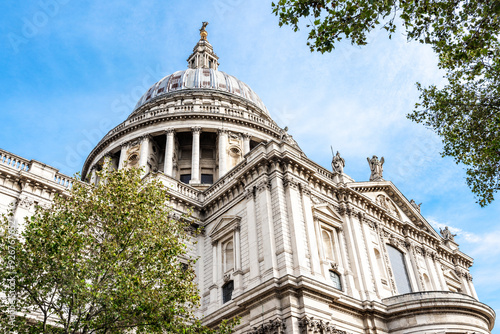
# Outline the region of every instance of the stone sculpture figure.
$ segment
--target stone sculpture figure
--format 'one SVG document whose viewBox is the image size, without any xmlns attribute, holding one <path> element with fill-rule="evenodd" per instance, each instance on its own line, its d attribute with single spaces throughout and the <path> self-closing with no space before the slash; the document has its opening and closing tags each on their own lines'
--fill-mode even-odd
<svg viewBox="0 0 500 334">
<path fill-rule="evenodd" d="M 338 151 L 337 151 L 336 155 L 332 157 L 332 164 L 331 162 L 333 172 L 336 173 L 342 174 L 343 173 L 343 169 L 345 166 L 345 161 L 340 155 Z"/>
<path fill-rule="evenodd" d="M 374 155 L 372 158 L 373 159 L 367 158 L 370 168 L 371 172 L 370 181 L 383 181 L 383 171 L 384 157 L 383 157 L 379 160 L 377 156 Z"/>
<path fill-rule="evenodd" d="M 423 203 L 418 204 L 412 199 L 411 198 L 410 203 L 418 212 L 421 212 L 421 204 Z"/>
<path fill-rule="evenodd" d="M 206 40 L 207 38 L 208 33 L 206 32 L 205 28 L 207 27 L 208 23 L 209 22 L 202 22 L 202 27 L 200 29 L 200 36 L 202 40 Z"/>
<path fill-rule="evenodd" d="M 454 241 L 454 237 L 458 234 L 452 234 L 450 230 L 449 232 L 448 225 L 447 227 L 446 225 L 444 230 L 440 228 L 440 233 L 444 239 L 446 241 L 451 240 L 449 241 Z"/>
</svg>

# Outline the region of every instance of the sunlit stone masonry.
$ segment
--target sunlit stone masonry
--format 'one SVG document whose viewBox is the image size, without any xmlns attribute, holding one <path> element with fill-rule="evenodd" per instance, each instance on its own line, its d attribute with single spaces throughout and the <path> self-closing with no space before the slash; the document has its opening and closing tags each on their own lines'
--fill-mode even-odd
<svg viewBox="0 0 500 334">
<path fill-rule="evenodd" d="M 379 333 L 383 334 L 422 333 L 491 333 L 496 315 L 492 309 L 478 301 L 469 270 L 474 260 L 460 251 L 453 235 L 446 229 L 437 234 L 421 214 L 419 205 L 405 197 L 391 181 L 383 180 L 384 158 L 368 158 L 367 182 L 356 182 L 343 172 L 345 163 L 339 152 L 333 157 L 332 172 L 310 160 L 291 136 L 274 122 L 261 99 L 250 87 L 235 77 L 219 70 L 219 59 L 208 40 L 205 25 L 200 31 L 201 37 L 187 60 L 188 68 L 166 76 L 145 92 L 128 118 L 109 132 L 90 153 L 83 167 L 83 180 L 98 184 L 96 173 L 107 159 L 113 168 L 144 167 L 145 177 L 158 176 L 170 190 L 172 206 L 179 214 L 193 208 L 193 216 L 205 231 L 191 248 L 199 260 L 196 265 L 197 280 L 202 298 L 200 313 L 207 326 L 216 326 L 223 319 L 239 316 L 242 322 L 236 329 L 236 333 Z M 29 161 L 4 151 L 0 151 L 0 206 L 3 213 L 13 204 L 17 221 L 33 212 L 34 204 L 49 204 L 55 193 L 65 191 L 70 180 L 53 168 L 33 160 Z"/>
</svg>

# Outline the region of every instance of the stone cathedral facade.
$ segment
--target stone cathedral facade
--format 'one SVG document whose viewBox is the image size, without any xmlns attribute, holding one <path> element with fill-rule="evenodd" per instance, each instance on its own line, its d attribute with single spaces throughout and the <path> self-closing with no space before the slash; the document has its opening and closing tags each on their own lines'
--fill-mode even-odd
<svg viewBox="0 0 500 334">
<path fill-rule="evenodd" d="M 437 233 L 424 218 L 415 202 L 407 200 L 394 184 L 383 179 L 383 159 L 369 158 L 371 176 L 369 182 L 356 182 L 343 172 L 344 161 L 337 153 L 332 162 L 332 171 L 325 169 L 308 158 L 289 134 L 275 123 L 257 94 L 235 77 L 218 70 L 218 58 L 207 38 L 204 26 L 200 31 L 201 38 L 188 59 L 188 68 L 164 77 L 144 94 L 129 117 L 110 131 L 91 152 L 83 167 L 83 179 L 97 184 L 96 172 L 106 159 L 115 168 L 145 167 L 145 177 L 156 174 L 170 190 L 172 207 L 180 214 L 192 207 L 193 216 L 205 230 L 191 250 L 199 259 L 195 267 L 202 301 L 200 314 L 208 326 L 216 326 L 223 319 L 239 316 L 242 320 L 236 332 L 252 334 L 261 333 L 368 333 L 392 334 L 415 333 L 491 333 L 496 315 L 492 309 L 478 301 L 469 270 L 473 259 L 460 251 L 448 229 Z M 8 152 L 0 151 L 0 208 L 4 213 L 12 202 L 15 206 L 15 220 L 33 213 L 34 204 L 48 205 L 55 194 L 70 186 L 70 178 L 61 174 L 54 168 L 33 160 L 29 161 Z"/>
</svg>

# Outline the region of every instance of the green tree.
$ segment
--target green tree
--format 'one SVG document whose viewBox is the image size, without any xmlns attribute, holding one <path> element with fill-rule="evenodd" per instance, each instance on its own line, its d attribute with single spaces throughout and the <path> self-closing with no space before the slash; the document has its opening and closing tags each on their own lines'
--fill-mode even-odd
<svg viewBox="0 0 500 334">
<path fill-rule="evenodd" d="M 412 120 L 423 124 L 436 132 L 442 139 L 444 145 L 443 156 L 452 156 L 456 162 L 466 165 L 467 182 L 482 207 L 494 201 L 494 194 L 499 190 L 500 172 L 500 77 L 499 43 L 500 23 L 500 1 L 491 0 L 281 0 L 272 4 L 274 13 L 279 17 L 279 26 L 290 25 L 296 32 L 302 19 L 308 19 L 308 44 L 311 51 L 332 52 L 336 43 L 345 38 L 355 45 L 367 45 L 367 36 L 375 27 L 385 29 L 390 37 L 400 26 L 409 40 L 431 45 L 438 56 L 438 66 L 445 71 L 447 82 L 443 87 L 417 85 L 421 95 L 414 111 L 407 116 Z"/>
<path fill-rule="evenodd" d="M 197 232 L 193 227 L 189 215 L 173 220 L 171 210 L 167 204 L 168 194 L 161 182 L 153 178 L 142 180 L 138 169 L 125 169 L 109 172 L 104 168 L 99 174 L 101 181 L 98 187 L 75 181 L 68 195 L 56 196 L 51 208 L 36 207 L 35 213 L 16 229 L 12 217 L 4 215 L 0 227 L 0 297 L 0 325 L 2 333 L 72 333 L 86 334 L 97 333 L 230 333 L 232 325 L 222 324 L 218 330 L 205 329 L 193 314 L 200 301 L 192 265 L 196 261 L 187 254 Z"/>
</svg>

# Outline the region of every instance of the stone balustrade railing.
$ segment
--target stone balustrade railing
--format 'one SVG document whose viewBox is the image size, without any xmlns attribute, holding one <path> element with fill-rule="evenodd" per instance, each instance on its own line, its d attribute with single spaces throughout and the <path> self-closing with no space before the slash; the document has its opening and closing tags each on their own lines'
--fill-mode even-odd
<svg viewBox="0 0 500 334">
<path fill-rule="evenodd" d="M 173 178 L 162 173 L 158 173 L 154 176 L 157 176 L 167 188 L 175 191 L 180 194 L 185 196 L 190 199 L 197 201 L 199 200 L 200 191 L 180 181 Z"/>
<path fill-rule="evenodd" d="M 61 173 L 56 173 L 55 177 L 54 178 L 54 182 L 68 189 L 72 187 L 73 182 L 73 178 L 65 175 Z"/>
<path fill-rule="evenodd" d="M 23 158 L 9 152 L 0 149 L 0 164 L 19 170 L 28 171 L 30 162 L 29 160 Z"/>
<path fill-rule="evenodd" d="M 50 181 L 54 182 L 63 187 L 67 189 L 71 187 L 73 183 L 73 178 L 59 172 L 56 168 L 46 165 L 35 160 L 28 160 L 6 151 L 0 149 L 0 165 L 2 165 L 20 172 L 28 172 L 27 176 L 28 175 L 32 174 Z"/>
<path fill-rule="evenodd" d="M 190 105 L 188 106 L 173 106 L 155 109 L 143 114 L 138 115 L 126 120 L 108 132 L 107 136 L 117 133 L 125 127 L 134 123 L 159 116 L 159 115 L 168 114 L 190 112 L 195 112 L 198 110 L 204 112 L 209 112 L 217 114 L 224 114 L 233 117 L 243 118 L 261 124 L 270 128 L 277 132 L 282 131 L 279 127 L 271 121 L 247 111 L 239 110 L 231 108 L 210 107 L 208 110 L 206 106 L 200 106 L 200 108 L 193 108 L 197 105 Z"/>
</svg>

